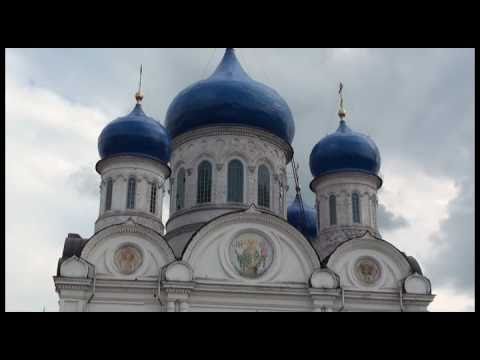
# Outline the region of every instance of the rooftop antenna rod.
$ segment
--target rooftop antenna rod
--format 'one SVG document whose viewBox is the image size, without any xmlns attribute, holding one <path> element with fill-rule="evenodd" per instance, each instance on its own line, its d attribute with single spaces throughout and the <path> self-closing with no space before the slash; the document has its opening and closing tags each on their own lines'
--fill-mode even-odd
<svg viewBox="0 0 480 360">
<path fill-rule="evenodd" d="M 347 113 L 344 107 L 343 88 L 344 87 L 342 82 L 340 82 L 339 87 L 340 105 L 340 107 L 338 113 L 339 118 L 340 116 L 341 121 L 345 121 L 344 120 L 347 115 Z"/>
<path fill-rule="evenodd" d="M 144 97 L 144 96 L 141 90 L 142 90 L 142 81 L 143 69 L 143 65 L 141 65 L 140 68 L 139 85 L 138 91 L 135 95 L 135 98 L 137 102 L 137 104 L 140 104 L 142 101 Z"/>
<path fill-rule="evenodd" d="M 301 215 L 303 220 L 302 227 L 306 224 L 306 219 L 304 206 L 302 197 L 301 192 L 301 187 L 299 181 L 298 172 L 299 166 L 296 162 L 294 157 L 292 157 L 292 169 L 294 177 L 296 194 L 299 200 L 300 204 Z"/>
</svg>

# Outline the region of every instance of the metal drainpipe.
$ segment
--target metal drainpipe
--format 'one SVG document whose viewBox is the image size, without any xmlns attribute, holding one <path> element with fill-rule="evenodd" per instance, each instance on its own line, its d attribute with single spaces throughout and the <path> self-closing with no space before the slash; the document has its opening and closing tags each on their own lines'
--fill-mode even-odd
<svg viewBox="0 0 480 360">
<path fill-rule="evenodd" d="M 345 288 L 341 287 L 342 299 L 342 305 L 341 307 L 338 311 L 338 312 L 342 312 L 344 310 L 345 306 L 345 294 L 344 289 Z"/>
<path fill-rule="evenodd" d="M 399 294 L 400 302 L 400 308 L 401 312 L 405 312 L 405 310 L 403 302 L 403 284 L 401 283 Z"/>
<path fill-rule="evenodd" d="M 159 277 L 158 278 L 157 294 L 156 296 L 158 301 L 160 305 L 162 310 L 163 310 L 164 305 L 160 299 L 160 295 L 161 281 L 162 274 L 160 273 Z"/>
<path fill-rule="evenodd" d="M 87 304 L 89 304 L 95 295 L 96 287 L 96 269 L 94 265 L 92 264 L 94 274 L 93 281 L 93 289 L 92 294 L 88 301 L 87 300 Z"/>
</svg>

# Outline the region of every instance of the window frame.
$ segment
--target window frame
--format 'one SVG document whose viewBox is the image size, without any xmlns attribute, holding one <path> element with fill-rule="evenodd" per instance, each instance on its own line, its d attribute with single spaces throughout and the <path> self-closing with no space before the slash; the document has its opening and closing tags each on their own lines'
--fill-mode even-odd
<svg viewBox="0 0 480 360">
<path fill-rule="evenodd" d="M 150 189 L 150 204 L 149 209 L 150 213 L 155 215 L 157 212 L 158 192 L 158 185 L 156 181 L 155 181 L 151 184 Z"/>
<path fill-rule="evenodd" d="M 353 192 L 351 196 L 352 206 L 352 220 L 354 224 L 361 224 L 361 209 L 360 196 L 357 192 Z"/>
<path fill-rule="evenodd" d="M 175 199 L 175 206 L 176 212 L 185 208 L 186 182 L 186 173 L 185 169 L 182 167 L 178 170 L 176 178 Z M 181 190 L 182 190 L 181 194 L 179 190 L 180 185 L 182 185 Z M 181 179 L 180 175 L 183 175 Z M 182 181 L 179 180 L 182 179 Z"/>
<path fill-rule="evenodd" d="M 105 211 L 110 211 L 112 210 L 113 194 L 113 180 L 112 178 L 108 178 L 106 182 L 106 190 L 105 207 Z"/>
<path fill-rule="evenodd" d="M 337 196 L 333 194 L 329 196 L 329 208 L 330 222 L 330 226 L 336 226 L 338 222 L 337 213 Z"/>
<path fill-rule="evenodd" d="M 212 203 L 213 183 L 213 167 L 212 163 L 208 160 L 202 160 L 197 167 L 197 196 L 196 203 L 200 205 L 203 204 L 207 204 Z M 208 170 L 205 175 L 203 172 L 205 169 Z M 201 177 L 206 177 L 206 180 Z"/>
<path fill-rule="evenodd" d="M 269 167 L 265 164 L 261 164 L 258 168 L 257 173 L 257 203 L 259 207 L 270 209 L 271 207 L 271 172 Z M 266 177 L 265 185 L 261 183 L 262 177 L 261 171 L 263 168 L 267 172 L 263 172 Z M 260 188 L 262 185 L 267 188 L 265 189 Z"/>
<path fill-rule="evenodd" d="M 127 185 L 127 201 L 126 208 L 129 210 L 134 210 L 136 205 L 136 195 L 137 181 L 135 177 L 131 176 L 128 180 Z"/>
<path fill-rule="evenodd" d="M 246 175 L 244 162 L 237 158 L 234 158 L 229 161 L 227 165 L 227 203 L 233 203 L 240 204 L 245 202 L 245 185 Z M 237 169 L 241 170 L 241 178 L 239 181 L 236 176 L 234 179 L 232 179 L 230 175 L 231 173 L 231 167 L 233 163 L 241 165 Z M 234 189 L 241 190 L 240 196 L 236 197 L 234 196 L 239 195 L 234 193 Z M 235 179 L 237 179 L 235 183 L 231 184 L 231 180 Z M 237 188 L 233 188 L 234 184 L 239 186 Z M 238 198 L 241 201 L 237 201 Z"/>
</svg>

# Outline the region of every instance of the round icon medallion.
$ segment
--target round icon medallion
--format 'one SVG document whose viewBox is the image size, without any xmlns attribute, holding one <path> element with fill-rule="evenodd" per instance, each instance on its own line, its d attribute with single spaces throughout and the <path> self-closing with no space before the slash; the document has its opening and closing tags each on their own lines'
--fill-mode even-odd
<svg viewBox="0 0 480 360">
<path fill-rule="evenodd" d="M 231 242 L 229 251 L 230 253 L 230 260 L 233 264 L 235 268 L 241 276 L 249 278 L 258 278 L 266 272 L 270 266 L 273 260 L 273 248 L 269 241 L 257 234 L 253 233 L 245 233 L 236 238 Z"/>
<path fill-rule="evenodd" d="M 119 272 L 125 275 L 131 275 L 139 268 L 143 261 L 142 256 L 139 250 L 135 247 L 131 245 L 127 245 L 120 248 L 115 252 L 114 259 L 115 264 Z"/>
<path fill-rule="evenodd" d="M 360 258 L 357 262 L 355 266 L 355 274 L 359 281 L 366 285 L 374 285 L 380 278 L 381 272 L 379 263 L 375 259 L 368 257 L 363 257 L 365 258 Z"/>
</svg>

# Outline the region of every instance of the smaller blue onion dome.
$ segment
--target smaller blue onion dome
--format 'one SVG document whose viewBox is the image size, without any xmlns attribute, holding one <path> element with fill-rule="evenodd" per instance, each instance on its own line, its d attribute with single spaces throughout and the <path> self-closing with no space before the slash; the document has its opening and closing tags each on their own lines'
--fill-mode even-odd
<svg viewBox="0 0 480 360">
<path fill-rule="evenodd" d="M 166 116 L 166 126 L 172 138 L 176 137 L 198 128 L 210 126 L 241 126 L 258 128 L 271 133 L 291 144 L 295 133 L 295 126 L 291 110 L 283 98 L 273 89 L 249 77 L 240 64 L 236 56 L 233 48 L 228 48 L 221 62 L 215 71 L 208 79 L 197 82 L 180 92 L 171 103 Z"/>
<path fill-rule="evenodd" d="M 335 133 L 327 136 L 318 143 L 313 149 L 310 156 L 310 167 L 312 175 L 316 177 L 330 173 L 348 171 L 361 172 L 377 176 L 380 170 L 381 162 L 380 153 L 377 146 L 370 137 L 352 130 L 347 126 L 346 122 L 342 119 L 339 127 Z"/>
<path fill-rule="evenodd" d="M 99 154 L 102 160 L 109 157 L 121 155 L 131 155 L 145 157 L 160 161 L 166 164 L 170 161 L 171 149 L 171 141 L 168 132 L 159 122 L 145 114 L 140 103 L 142 98 L 137 98 L 137 103 L 132 112 L 126 116 L 117 119 L 113 121 L 104 128 L 98 140 L 98 148 Z"/>
<path fill-rule="evenodd" d="M 287 218 L 288 222 L 303 234 L 308 240 L 312 240 L 316 238 L 317 234 L 317 213 L 315 209 L 304 204 L 304 212 L 305 216 L 302 215 L 301 205 L 301 201 L 299 196 L 297 195 L 293 203 L 288 207 L 287 212 Z"/>
</svg>

